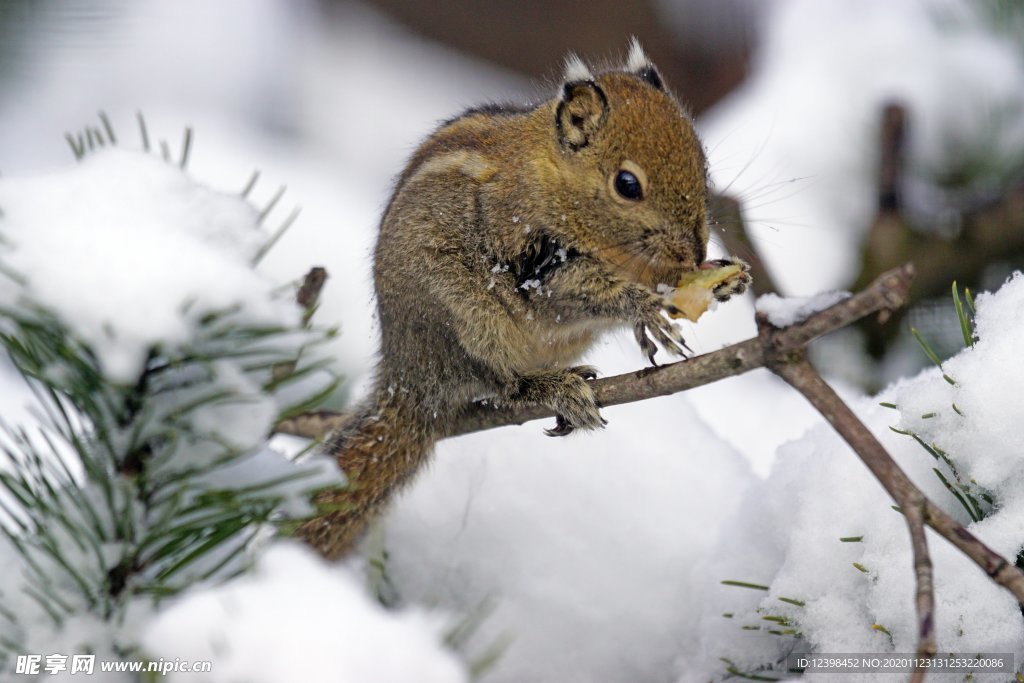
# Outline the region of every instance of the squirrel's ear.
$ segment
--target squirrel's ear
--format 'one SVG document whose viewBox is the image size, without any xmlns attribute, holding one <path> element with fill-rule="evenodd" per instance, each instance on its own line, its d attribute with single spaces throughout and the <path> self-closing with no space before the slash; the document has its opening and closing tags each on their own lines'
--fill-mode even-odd
<svg viewBox="0 0 1024 683">
<path fill-rule="evenodd" d="M 576 55 L 571 55 L 566 61 L 565 81 L 556 111 L 556 126 L 559 142 L 564 146 L 575 151 L 587 146 L 594 135 L 602 125 L 608 106 L 607 96 L 595 81 L 591 73 L 584 63 Z"/>
<path fill-rule="evenodd" d="M 626 66 L 626 70 L 632 73 L 659 90 L 664 90 L 664 84 L 660 74 L 656 68 L 646 55 L 635 35 L 630 41 L 629 51 Z"/>
</svg>

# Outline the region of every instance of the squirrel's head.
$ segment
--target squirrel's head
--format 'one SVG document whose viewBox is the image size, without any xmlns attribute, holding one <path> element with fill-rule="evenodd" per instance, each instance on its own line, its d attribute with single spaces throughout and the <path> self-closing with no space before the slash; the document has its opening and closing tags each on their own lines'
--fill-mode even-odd
<svg viewBox="0 0 1024 683">
<path fill-rule="evenodd" d="M 550 211 L 560 218 L 551 229 L 579 251 L 602 260 L 627 277 L 652 287 L 662 282 L 673 285 L 681 272 L 693 269 L 705 259 L 708 236 L 706 221 L 707 176 L 705 154 L 689 117 L 665 87 L 659 73 L 634 38 L 625 67 L 595 75 L 574 55 L 567 60 L 565 77 L 559 95 L 539 110 L 549 117 L 550 152 L 538 167 L 542 187 L 537 189 L 550 203 Z"/>
</svg>

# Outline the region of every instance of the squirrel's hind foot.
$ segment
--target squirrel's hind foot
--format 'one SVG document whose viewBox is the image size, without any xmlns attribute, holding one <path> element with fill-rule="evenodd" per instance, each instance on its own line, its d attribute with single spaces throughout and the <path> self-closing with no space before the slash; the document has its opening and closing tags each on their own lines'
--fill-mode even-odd
<svg viewBox="0 0 1024 683">
<path fill-rule="evenodd" d="M 544 431 L 551 436 L 564 436 L 578 429 L 587 430 L 603 428 L 607 423 L 601 416 L 593 391 L 587 380 L 596 378 L 598 372 L 591 366 L 578 366 L 573 368 L 544 371 L 520 377 L 514 395 L 508 398 L 509 402 L 519 404 L 543 405 L 551 408 L 556 414 L 556 426 Z"/>
</svg>

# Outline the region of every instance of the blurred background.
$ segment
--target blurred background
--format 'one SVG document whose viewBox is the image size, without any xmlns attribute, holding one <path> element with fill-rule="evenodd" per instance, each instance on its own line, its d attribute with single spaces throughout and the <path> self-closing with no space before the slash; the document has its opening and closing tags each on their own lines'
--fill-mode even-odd
<svg viewBox="0 0 1024 683">
<path fill-rule="evenodd" d="M 686 0 L 615 1 L 387 0 L 0 0 L 0 171 L 7 176 L 43 172 L 73 159 L 65 135 L 101 125 L 97 112 L 107 113 L 122 145 L 141 147 L 136 113 L 143 112 L 153 144 L 178 158 L 186 126 L 195 132 L 189 167 L 198 178 L 225 191 L 239 191 L 258 168 L 253 203 L 265 207 L 284 185 L 288 190 L 271 211 L 271 226 L 301 206 L 301 216 L 265 261 L 265 268 L 283 281 L 298 278 L 312 265 L 325 265 L 331 275 L 318 319 L 342 327 L 338 348 L 349 396 L 363 387 L 376 344 L 368 259 L 379 214 L 404 160 L 437 122 L 480 102 L 547 98 L 570 49 L 597 67 L 622 61 L 630 35 L 638 37 L 680 99 L 693 111 L 708 149 L 714 190 L 715 245 L 754 263 L 757 291 L 806 296 L 825 289 L 861 287 L 887 268 L 913 259 L 920 272 L 909 319 L 882 327 L 869 323 L 817 348 L 819 365 L 835 380 L 871 390 L 928 362 L 906 330 L 914 324 L 942 356 L 962 343 L 949 293 L 953 280 L 974 290 L 997 287 L 1022 261 L 1024 242 L 1024 6 L 1009 0 Z M 696 351 L 705 351 L 753 334 L 752 301 L 724 306 L 686 333 Z M 598 354 L 605 372 L 635 368 L 641 361 L 631 342 L 612 338 Z"/>
</svg>

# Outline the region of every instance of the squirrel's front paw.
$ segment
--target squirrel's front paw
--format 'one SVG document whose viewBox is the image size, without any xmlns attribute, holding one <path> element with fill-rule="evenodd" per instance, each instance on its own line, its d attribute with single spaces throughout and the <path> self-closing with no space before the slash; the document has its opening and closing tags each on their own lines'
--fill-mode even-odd
<svg viewBox="0 0 1024 683">
<path fill-rule="evenodd" d="M 719 268 L 723 268 L 731 266 L 738 266 L 742 269 L 713 287 L 712 294 L 717 301 L 723 302 L 727 301 L 734 295 L 743 294 L 752 283 L 752 277 L 750 273 L 750 266 L 742 260 L 735 258 L 719 259 L 708 262 Z"/>
<path fill-rule="evenodd" d="M 643 352 L 648 358 L 652 365 L 657 366 L 654 356 L 658 348 L 648 335 L 648 333 L 668 351 L 673 354 L 686 357 L 686 352 L 693 353 L 686 344 L 681 333 L 676 324 L 662 315 L 662 309 L 670 314 L 676 310 L 674 305 L 656 296 L 652 296 L 644 316 L 634 324 L 634 335 Z"/>
<path fill-rule="evenodd" d="M 602 428 L 607 423 L 601 416 L 591 387 L 586 380 L 596 378 L 596 370 L 590 366 L 579 366 L 564 370 L 553 370 L 524 376 L 520 378 L 515 401 L 524 403 L 546 405 L 556 413 L 556 427 L 544 431 L 551 436 L 564 436 L 577 429 L 585 430 Z"/>
</svg>

